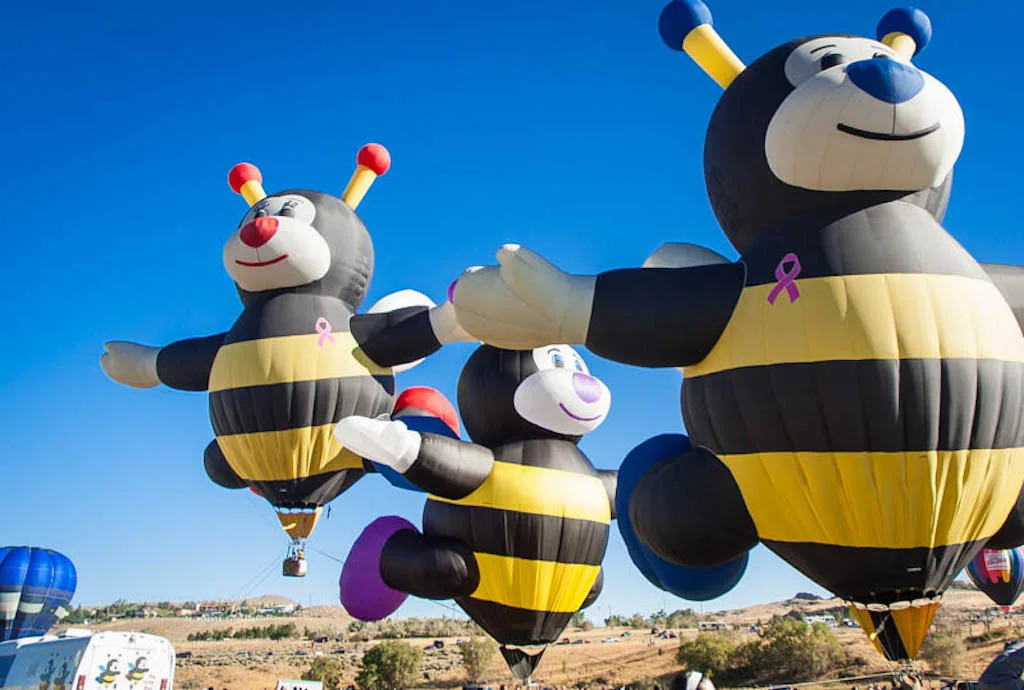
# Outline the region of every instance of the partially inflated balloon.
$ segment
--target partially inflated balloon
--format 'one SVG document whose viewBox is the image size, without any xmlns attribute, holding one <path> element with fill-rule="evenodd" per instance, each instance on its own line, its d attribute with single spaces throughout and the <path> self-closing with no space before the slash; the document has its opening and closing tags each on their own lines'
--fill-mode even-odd
<svg viewBox="0 0 1024 690">
<path fill-rule="evenodd" d="M 77 585 L 77 574 L 74 566 L 66 556 L 55 551 L 35 547 L 19 546 L 15 547 L 0 547 L 0 641 L 45 634 L 66 612 L 65 608 L 71 600 Z"/>
</svg>

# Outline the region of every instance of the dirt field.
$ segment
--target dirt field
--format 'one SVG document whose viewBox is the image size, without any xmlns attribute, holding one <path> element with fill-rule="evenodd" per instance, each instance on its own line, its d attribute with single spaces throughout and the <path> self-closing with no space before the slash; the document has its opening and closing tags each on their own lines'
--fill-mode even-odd
<svg viewBox="0 0 1024 690">
<path fill-rule="evenodd" d="M 134 630 L 167 637 L 179 652 L 191 652 L 192 658 L 178 660 L 175 685 L 182 690 L 202 690 L 212 687 L 218 690 L 273 690 L 279 678 L 298 678 L 316 656 L 332 656 L 342 661 L 345 675 L 343 685 L 353 684 L 363 653 L 377 642 L 347 642 L 350 619 L 341 607 L 318 607 L 302 611 L 291 617 L 205 621 L 184 618 L 134 619 L 90 627 L 96 630 Z M 648 630 L 596 628 L 587 632 L 571 628 L 564 633 L 575 644 L 553 645 L 547 651 L 533 678 L 540 686 L 563 687 L 583 683 L 601 687 L 617 687 L 642 678 L 659 678 L 682 670 L 674 658 L 680 639 L 652 639 Z M 333 641 L 318 644 L 302 640 L 237 640 L 198 642 L 186 641 L 190 633 L 231 628 L 237 629 L 268 624 L 294 623 L 300 634 L 305 627 Z M 444 648 L 425 651 L 419 688 L 459 688 L 463 679 L 456 644 L 460 638 L 443 638 Z M 812 601 L 797 599 L 708 615 L 745 631 L 751 624 L 797 609 L 809 614 L 841 605 L 837 599 Z M 859 673 L 889 672 L 897 669 L 873 650 L 860 628 L 840 628 L 833 631 L 851 659 L 860 658 L 864 663 L 855 669 Z M 970 649 L 967 677 L 976 677 L 1007 640 L 1024 635 L 1008 621 L 999 620 L 992 624 L 992 630 L 1005 630 L 1006 638 Z M 952 590 L 947 594 L 940 616 L 954 620 L 968 612 L 985 610 L 991 606 L 986 596 L 974 591 Z M 485 679 L 492 686 L 515 684 L 503 661 L 497 657 Z M 964 636 L 985 632 L 982 623 L 963 624 Z M 424 649 L 435 641 L 431 638 L 406 640 Z M 675 631 L 683 639 L 696 636 L 697 630 Z M 848 686 L 840 684 L 831 687 L 849 690 Z M 603 642 L 613 636 L 617 642 Z"/>
</svg>

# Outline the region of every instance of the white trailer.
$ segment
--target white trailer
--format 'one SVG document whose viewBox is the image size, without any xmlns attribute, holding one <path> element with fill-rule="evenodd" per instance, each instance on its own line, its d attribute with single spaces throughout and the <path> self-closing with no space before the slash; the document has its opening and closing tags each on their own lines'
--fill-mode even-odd
<svg viewBox="0 0 1024 690">
<path fill-rule="evenodd" d="M 54 635 L 19 639 L 0 643 L 0 688 L 15 690 L 172 690 L 175 661 L 174 649 L 166 639 L 148 634 L 124 632 L 93 632 L 73 629 Z"/>
</svg>

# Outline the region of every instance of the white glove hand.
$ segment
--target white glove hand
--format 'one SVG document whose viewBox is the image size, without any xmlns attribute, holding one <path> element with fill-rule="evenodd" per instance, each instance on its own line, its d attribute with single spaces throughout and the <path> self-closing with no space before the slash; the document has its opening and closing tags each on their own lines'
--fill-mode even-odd
<svg viewBox="0 0 1024 690">
<path fill-rule="evenodd" d="M 390 467 L 403 475 L 415 460 L 420 450 L 421 438 L 417 432 L 411 431 L 401 421 L 388 421 L 384 419 L 371 419 L 366 417 L 350 416 L 339 421 L 334 430 L 334 436 L 340 444 L 362 458 Z"/>
<path fill-rule="evenodd" d="M 115 381 L 134 388 L 148 388 L 157 386 L 160 382 L 157 372 L 157 356 L 161 348 L 151 347 L 123 341 L 111 341 L 104 345 L 105 352 L 100 359 L 101 366 L 106 374 Z"/>
<path fill-rule="evenodd" d="M 593 301 L 596 276 L 578 276 L 565 273 L 537 254 L 525 248 L 510 244 L 502 247 L 496 254 L 500 265 L 469 269 L 459 278 L 454 291 L 453 298 L 458 324 L 475 338 L 501 348 L 522 350 L 531 349 L 554 343 L 585 344 Z"/>
</svg>

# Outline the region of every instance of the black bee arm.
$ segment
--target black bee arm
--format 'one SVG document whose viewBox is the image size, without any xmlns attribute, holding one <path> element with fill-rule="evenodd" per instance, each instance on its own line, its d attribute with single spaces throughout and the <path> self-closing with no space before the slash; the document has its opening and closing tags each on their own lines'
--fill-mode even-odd
<svg viewBox="0 0 1024 690">
<path fill-rule="evenodd" d="M 616 519 L 615 501 L 617 488 L 618 470 L 598 470 L 598 475 L 604 486 L 608 495 L 610 509 L 612 519 Z"/>
<path fill-rule="evenodd" d="M 421 433 L 421 443 L 419 452 L 412 464 L 403 474 L 405 478 L 431 494 L 447 499 L 456 500 L 466 497 L 480 486 L 490 474 L 494 461 L 493 453 L 486 447 L 430 433 Z"/>
<path fill-rule="evenodd" d="M 597 276 L 586 342 L 586 346 L 596 354 L 607 359 L 642 367 L 680 367 L 696 364 L 710 352 L 728 323 L 744 286 L 746 273 L 744 263 L 709 264 L 682 268 L 641 268 L 614 270 Z"/>
<path fill-rule="evenodd" d="M 1024 266 L 982 263 L 981 265 L 997 288 L 1009 304 L 1018 322 L 1024 331 Z"/>
<path fill-rule="evenodd" d="M 441 346 L 432 327 L 427 306 L 406 307 L 383 313 L 357 314 L 350 319 L 349 330 L 364 353 L 376 364 L 383 367 L 396 366 L 420 359 L 436 352 Z"/>
<path fill-rule="evenodd" d="M 226 337 L 226 332 L 210 336 L 180 340 L 161 348 L 157 356 L 157 374 L 161 383 L 172 388 L 189 391 L 208 391 L 211 369 L 215 358 Z"/>
</svg>

